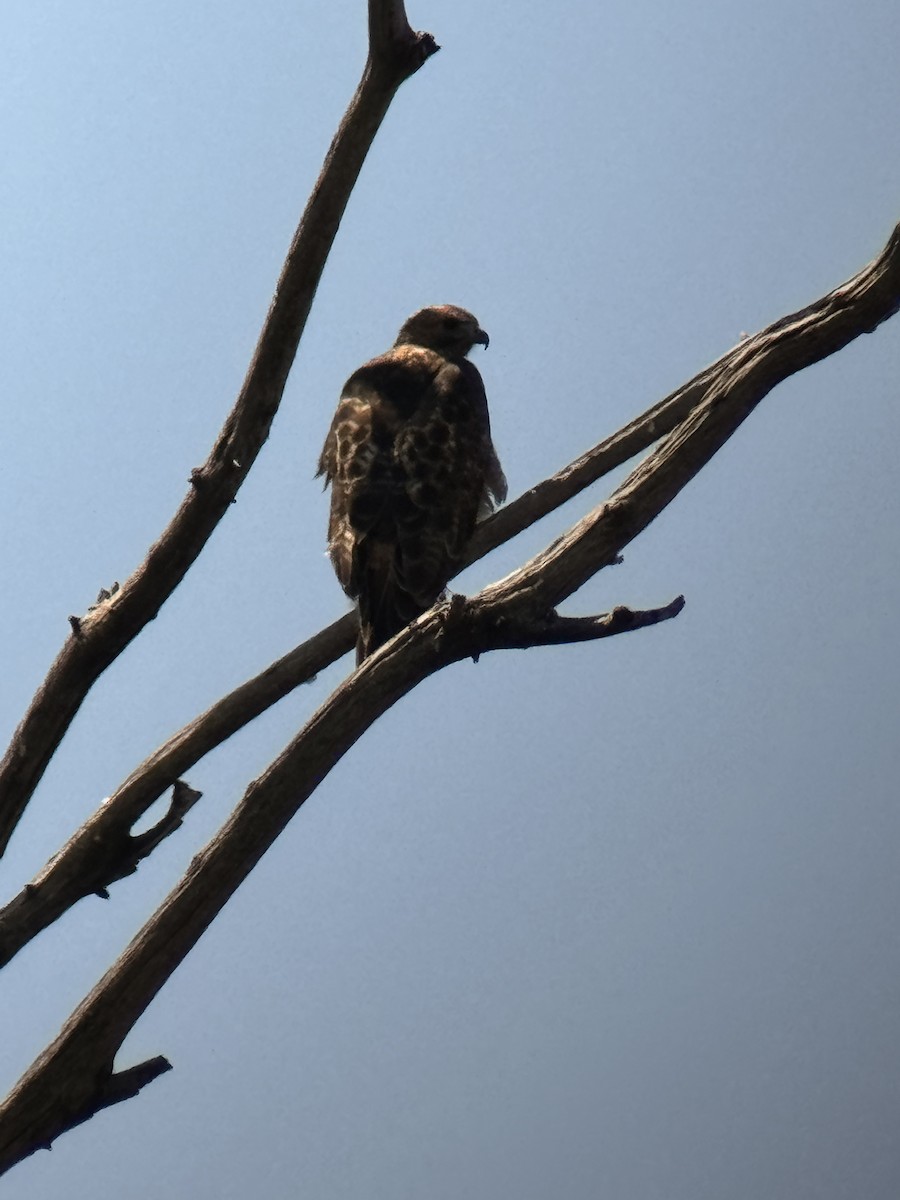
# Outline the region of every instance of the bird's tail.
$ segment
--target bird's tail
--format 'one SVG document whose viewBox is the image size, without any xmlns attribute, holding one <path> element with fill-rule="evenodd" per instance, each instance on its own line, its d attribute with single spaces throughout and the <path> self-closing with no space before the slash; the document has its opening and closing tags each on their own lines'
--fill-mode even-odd
<svg viewBox="0 0 900 1200">
<path fill-rule="evenodd" d="M 430 606 L 413 596 L 398 580 L 395 568 L 393 547 L 369 544 L 358 596 L 359 618 L 359 632 L 356 650 L 357 665 L 391 638 Z"/>
<path fill-rule="evenodd" d="M 395 587 L 384 590 L 377 603 L 372 603 L 372 596 L 364 599 L 365 593 L 359 596 L 359 632 L 356 649 L 357 666 L 425 610 L 407 593 Z"/>
</svg>

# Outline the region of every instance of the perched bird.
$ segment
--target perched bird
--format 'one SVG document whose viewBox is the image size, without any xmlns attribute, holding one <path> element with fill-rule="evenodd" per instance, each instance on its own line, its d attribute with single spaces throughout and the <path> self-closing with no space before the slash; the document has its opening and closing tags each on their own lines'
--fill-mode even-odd
<svg viewBox="0 0 900 1200">
<path fill-rule="evenodd" d="M 361 366 L 346 382 L 319 461 L 318 472 L 332 488 L 328 536 L 330 556 L 343 590 L 358 603 L 360 624 L 357 654 L 358 663 L 434 604 L 459 566 L 478 519 L 506 498 L 506 482 L 492 442 L 486 396 L 480 373 L 465 357 L 476 343 L 488 346 L 488 337 L 471 313 L 453 305 L 424 308 L 405 321 L 391 350 Z"/>
</svg>

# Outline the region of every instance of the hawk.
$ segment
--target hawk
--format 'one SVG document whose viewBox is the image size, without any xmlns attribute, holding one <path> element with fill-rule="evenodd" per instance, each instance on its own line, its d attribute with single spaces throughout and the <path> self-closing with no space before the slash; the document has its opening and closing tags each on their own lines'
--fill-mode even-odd
<svg viewBox="0 0 900 1200">
<path fill-rule="evenodd" d="M 488 347 L 489 338 L 470 312 L 450 304 L 424 308 L 404 322 L 392 349 L 359 367 L 345 384 L 317 468 L 332 490 L 328 537 L 329 553 L 342 588 L 358 604 L 360 627 L 357 649 L 357 664 L 433 605 L 459 567 L 477 521 L 506 498 L 506 481 L 492 442 L 485 389 L 477 368 L 465 357 L 476 343 Z"/>
</svg>

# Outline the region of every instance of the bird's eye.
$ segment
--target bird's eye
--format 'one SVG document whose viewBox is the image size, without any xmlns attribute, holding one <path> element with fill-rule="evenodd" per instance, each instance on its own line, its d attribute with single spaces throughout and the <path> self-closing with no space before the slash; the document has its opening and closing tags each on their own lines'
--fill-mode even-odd
<svg viewBox="0 0 900 1200">
<path fill-rule="evenodd" d="M 443 319 L 443 324 L 446 329 L 456 329 L 462 324 L 460 318 L 449 316 Z"/>
</svg>

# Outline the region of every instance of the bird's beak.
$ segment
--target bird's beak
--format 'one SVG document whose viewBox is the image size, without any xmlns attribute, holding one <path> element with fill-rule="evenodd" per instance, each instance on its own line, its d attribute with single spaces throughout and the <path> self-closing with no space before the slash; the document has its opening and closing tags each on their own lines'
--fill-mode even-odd
<svg viewBox="0 0 900 1200">
<path fill-rule="evenodd" d="M 489 345 L 489 335 L 482 329 L 478 327 L 472 344 L 482 344 L 486 350 Z"/>
</svg>

